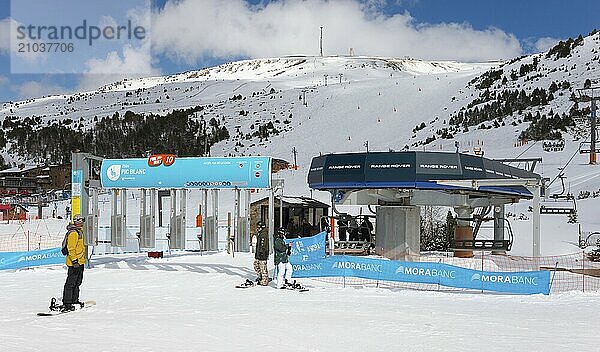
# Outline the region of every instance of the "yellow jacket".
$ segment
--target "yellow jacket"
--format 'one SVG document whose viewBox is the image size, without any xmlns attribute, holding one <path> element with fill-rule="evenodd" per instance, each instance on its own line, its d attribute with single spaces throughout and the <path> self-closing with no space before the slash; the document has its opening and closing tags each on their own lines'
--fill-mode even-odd
<svg viewBox="0 0 600 352">
<path fill-rule="evenodd" d="M 73 266 L 73 261 L 77 260 L 80 265 L 86 264 L 85 246 L 83 236 L 83 230 L 80 230 L 79 234 L 77 230 L 72 229 L 74 230 L 70 230 L 67 239 L 67 248 L 69 253 L 66 257 L 66 266 Z"/>
</svg>

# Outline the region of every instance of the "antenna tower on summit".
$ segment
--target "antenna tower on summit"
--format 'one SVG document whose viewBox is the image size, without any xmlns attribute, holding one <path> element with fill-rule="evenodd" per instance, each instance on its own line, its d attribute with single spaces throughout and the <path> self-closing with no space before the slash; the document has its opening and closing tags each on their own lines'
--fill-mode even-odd
<svg viewBox="0 0 600 352">
<path fill-rule="evenodd" d="M 320 26 L 320 56 L 323 57 L 323 26 Z"/>
</svg>

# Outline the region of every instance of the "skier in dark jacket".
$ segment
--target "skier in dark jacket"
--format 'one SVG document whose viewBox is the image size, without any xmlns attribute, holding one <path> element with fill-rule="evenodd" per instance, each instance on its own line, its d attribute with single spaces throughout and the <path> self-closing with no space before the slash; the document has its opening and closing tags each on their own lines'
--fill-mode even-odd
<svg viewBox="0 0 600 352">
<path fill-rule="evenodd" d="M 68 268 L 67 278 L 64 287 L 63 296 L 62 303 L 61 311 L 70 311 L 75 309 L 74 304 L 82 305 L 79 299 L 79 287 L 82 283 L 84 268 L 86 262 L 85 247 L 83 235 L 83 227 L 85 219 L 81 215 L 77 215 L 73 218 L 73 222 L 66 227 L 68 232 L 65 238 L 62 245 L 68 249 L 68 253 L 65 260 Z"/>
<path fill-rule="evenodd" d="M 269 240 L 268 231 L 265 225 L 261 220 L 257 224 L 258 230 L 256 246 L 255 258 L 254 265 L 253 265 L 258 277 L 258 284 L 264 286 L 268 285 L 269 280 L 267 266 L 267 262 L 269 255 Z"/>
<path fill-rule="evenodd" d="M 371 237 L 371 234 L 374 228 L 372 223 L 369 219 L 368 217 L 365 217 L 362 222 L 360 226 L 360 240 L 363 241 L 370 241 Z"/>
<path fill-rule="evenodd" d="M 284 288 L 291 284 L 292 270 L 293 272 L 292 266 L 289 262 L 289 256 L 291 252 L 291 242 L 289 245 L 285 243 L 286 230 L 284 228 L 280 228 L 277 232 L 274 241 L 274 263 L 277 270 L 277 288 Z M 285 276 L 285 282 L 284 279 L 284 274 Z"/>
</svg>

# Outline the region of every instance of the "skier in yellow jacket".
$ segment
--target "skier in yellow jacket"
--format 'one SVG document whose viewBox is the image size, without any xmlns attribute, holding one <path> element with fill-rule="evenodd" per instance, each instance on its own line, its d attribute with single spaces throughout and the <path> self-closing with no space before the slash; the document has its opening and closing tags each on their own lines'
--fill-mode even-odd
<svg viewBox="0 0 600 352">
<path fill-rule="evenodd" d="M 68 233 L 63 242 L 63 247 L 67 247 L 68 253 L 66 256 L 66 264 L 68 267 L 68 275 L 64 287 L 62 303 L 63 301 L 62 311 L 70 311 L 75 309 L 74 304 L 82 304 L 79 300 L 79 287 L 82 283 L 84 267 L 86 262 L 85 246 L 84 241 L 83 226 L 86 219 L 77 214 L 73 219 L 72 223 L 67 226 Z"/>
</svg>

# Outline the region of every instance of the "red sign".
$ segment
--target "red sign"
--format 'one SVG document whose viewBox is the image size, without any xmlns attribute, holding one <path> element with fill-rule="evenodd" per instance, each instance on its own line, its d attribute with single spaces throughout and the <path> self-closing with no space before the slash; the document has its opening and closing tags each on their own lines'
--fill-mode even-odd
<svg viewBox="0 0 600 352">
<path fill-rule="evenodd" d="M 169 166 L 170 166 L 175 162 L 176 156 L 172 154 L 164 154 L 162 155 L 163 159 L 163 164 L 168 167 Z"/>
<path fill-rule="evenodd" d="M 150 167 L 154 167 L 159 166 L 163 163 L 163 156 L 159 154 L 157 155 L 153 155 L 148 158 L 148 164 Z"/>
<path fill-rule="evenodd" d="M 172 154 L 157 154 L 150 156 L 148 159 L 148 164 L 150 167 L 154 167 L 159 166 L 163 164 L 168 167 L 172 165 L 175 161 L 176 156 Z"/>
<path fill-rule="evenodd" d="M 256 171 L 258 172 L 255 172 L 255 176 L 256 178 L 260 178 L 260 174 L 261 176 L 260 172 Z"/>
</svg>

